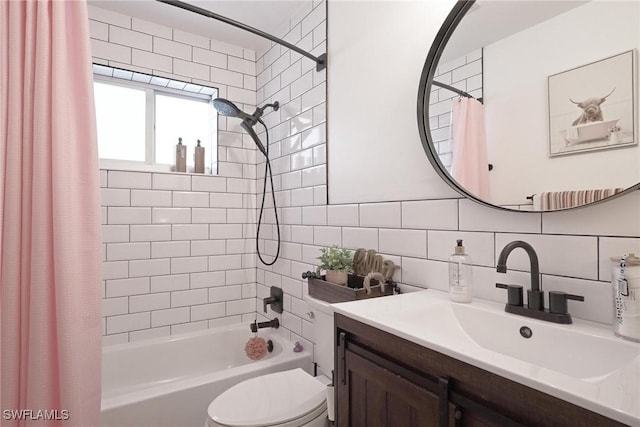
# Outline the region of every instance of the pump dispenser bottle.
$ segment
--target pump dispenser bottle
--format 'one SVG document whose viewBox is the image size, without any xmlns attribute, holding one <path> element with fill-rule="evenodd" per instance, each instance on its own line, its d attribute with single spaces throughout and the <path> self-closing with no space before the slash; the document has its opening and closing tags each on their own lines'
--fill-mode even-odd
<svg viewBox="0 0 640 427">
<path fill-rule="evenodd" d="M 472 262 L 470 256 L 465 253 L 465 249 L 462 240 L 457 240 L 457 245 L 454 252 L 449 259 L 449 289 L 450 299 L 455 302 L 467 303 L 472 301 L 472 288 L 473 284 L 472 267 Z"/>
</svg>

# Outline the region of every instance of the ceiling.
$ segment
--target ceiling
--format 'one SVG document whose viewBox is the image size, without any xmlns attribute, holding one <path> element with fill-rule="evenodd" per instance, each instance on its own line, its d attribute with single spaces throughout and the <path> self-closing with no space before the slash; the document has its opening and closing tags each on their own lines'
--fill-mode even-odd
<svg viewBox="0 0 640 427">
<path fill-rule="evenodd" d="M 263 38 L 225 23 L 209 18 L 169 5 L 152 0 L 87 0 L 90 5 L 116 12 L 209 38 L 258 51 L 265 51 L 270 46 L 270 42 Z M 312 6 L 312 0 L 190 0 L 185 2 L 191 4 L 240 22 L 278 37 L 282 37 L 283 28 L 288 28 L 289 19 L 293 16 L 297 16 L 311 10 Z"/>
</svg>

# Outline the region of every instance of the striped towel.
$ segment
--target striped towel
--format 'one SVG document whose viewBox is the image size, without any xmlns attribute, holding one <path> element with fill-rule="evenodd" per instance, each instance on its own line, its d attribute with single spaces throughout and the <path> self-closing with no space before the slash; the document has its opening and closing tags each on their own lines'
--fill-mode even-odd
<svg viewBox="0 0 640 427">
<path fill-rule="evenodd" d="M 613 189 L 581 190 L 571 191 L 549 192 L 545 192 L 534 195 L 534 206 L 539 206 L 541 210 L 551 210 L 564 209 L 583 205 L 598 201 L 605 198 L 612 196 L 623 191 L 623 188 L 615 188 Z"/>
</svg>

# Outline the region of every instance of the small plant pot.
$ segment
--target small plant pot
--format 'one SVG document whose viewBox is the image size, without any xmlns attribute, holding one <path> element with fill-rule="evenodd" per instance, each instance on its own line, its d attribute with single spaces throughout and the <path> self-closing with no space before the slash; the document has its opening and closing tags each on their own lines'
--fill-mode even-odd
<svg viewBox="0 0 640 427">
<path fill-rule="evenodd" d="M 341 285 L 347 285 L 348 276 L 347 272 L 343 270 L 326 270 L 326 281 L 334 284 Z"/>
</svg>

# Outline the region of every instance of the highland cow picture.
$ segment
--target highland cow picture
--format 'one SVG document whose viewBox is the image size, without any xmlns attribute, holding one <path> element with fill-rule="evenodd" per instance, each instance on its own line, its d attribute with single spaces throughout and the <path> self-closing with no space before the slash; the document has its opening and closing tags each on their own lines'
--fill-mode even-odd
<svg viewBox="0 0 640 427">
<path fill-rule="evenodd" d="M 556 74 L 548 77 L 549 122 L 549 156 L 555 156 L 628 146 L 637 144 L 635 104 L 636 96 L 635 69 L 635 52 L 632 50 Z"/>
</svg>

